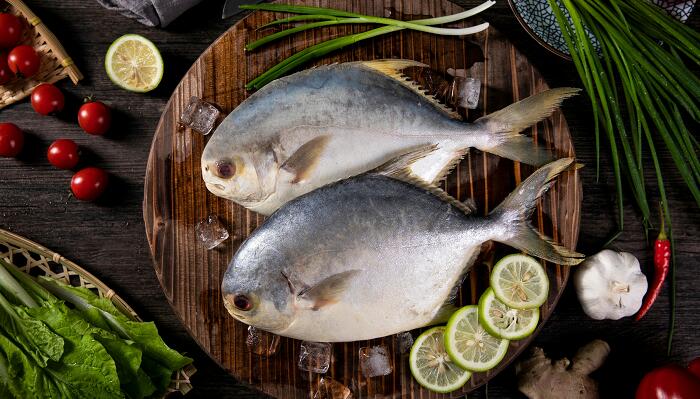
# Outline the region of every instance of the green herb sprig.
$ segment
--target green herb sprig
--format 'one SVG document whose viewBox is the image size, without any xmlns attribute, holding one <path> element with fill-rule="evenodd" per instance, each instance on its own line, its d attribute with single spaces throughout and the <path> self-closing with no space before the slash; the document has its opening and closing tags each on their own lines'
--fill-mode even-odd
<svg viewBox="0 0 700 399">
<path fill-rule="evenodd" d="M 686 62 L 698 66 L 700 62 L 700 33 L 670 17 L 661 9 L 647 1 L 631 0 L 548 0 L 553 10 L 574 63 L 591 101 L 595 122 L 596 155 L 599 169 L 601 125 L 608 143 L 616 182 L 619 232 L 623 230 L 623 176 L 629 184 L 635 202 L 641 213 L 645 232 L 650 228 L 650 203 L 646 190 L 644 172 L 647 166 L 644 161 L 647 153 L 651 159 L 672 247 L 675 248 L 670 212 L 664 181 L 664 170 L 660 164 L 657 149 L 662 146 L 669 152 L 679 173 L 696 202 L 700 206 L 700 163 L 698 156 L 700 145 L 687 127 L 682 112 L 696 122 L 700 119 L 700 78 L 686 66 Z M 671 351 L 675 320 L 675 255 L 671 270 L 671 317 L 667 351 Z M 595 37 L 599 47 L 594 46 L 588 33 Z M 564 10 L 570 14 L 572 24 L 565 18 Z"/>
<path fill-rule="evenodd" d="M 344 24 L 378 24 L 384 26 L 364 32 L 349 35 L 325 41 L 300 51 L 287 58 L 246 84 L 247 89 L 259 89 L 271 81 L 278 78 L 310 61 L 321 57 L 333 51 L 370 38 L 405 29 L 414 30 L 441 35 L 462 36 L 476 33 L 487 29 L 490 24 L 484 23 L 468 28 L 441 28 L 433 26 L 455 22 L 471 17 L 491 7 L 496 1 L 489 0 L 478 6 L 460 13 L 441 17 L 407 21 L 365 15 L 334 9 L 305 6 L 298 6 L 283 4 L 267 4 L 245 5 L 240 7 L 244 9 L 291 13 L 300 15 L 278 19 L 261 27 L 305 21 L 317 21 L 293 27 L 271 34 L 246 45 L 246 50 L 252 51 L 264 45 L 296 33 L 315 28 Z"/>
</svg>

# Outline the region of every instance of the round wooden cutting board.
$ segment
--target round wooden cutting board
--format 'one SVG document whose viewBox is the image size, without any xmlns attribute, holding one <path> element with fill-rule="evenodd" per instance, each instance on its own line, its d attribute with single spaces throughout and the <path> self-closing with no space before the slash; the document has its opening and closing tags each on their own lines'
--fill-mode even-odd
<svg viewBox="0 0 700 399">
<path fill-rule="evenodd" d="M 361 26 L 341 27 L 306 32 L 250 53 L 244 52 L 244 44 L 266 33 L 255 29 L 273 19 L 273 13 L 256 12 L 234 25 L 203 53 L 176 88 L 163 113 L 152 144 L 145 180 L 144 219 L 157 274 L 167 298 L 193 337 L 210 356 L 237 378 L 275 397 L 290 398 L 312 398 L 321 375 L 300 371 L 297 366 L 300 342 L 282 337 L 277 354 L 265 357 L 251 353 L 246 344 L 247 326 L 229 316 L 222 303 L 220 283 L 229 261 L 243 240 L 264 221 L 263 217 L 208 192 L 201 178 L 199 159 L 208 138 L 178 125 L 179 118 L 191 96 L 197 96 L 229 112 L 246 98 L 245 83 L 299 49 L 327 38 L 367 29 Z M 425 63 L 442 75 L 450 68 L 465 69 L 484 82 L 478 109 L 470 112 L 466 119 L 471 120 L 548 88 L 538 71 L 496 30 L 491 28 L 483 33 L 464 38 L 450 38 L 412 32 L 398 32 L 347 48 L 321 60 L 317 64 L 388 58 L 407 58 Z M 354 398 L 381 395 L 428 397 L 440 397 L 423 389 L 411 378 L 407 355 L 400 353 L 391 336 L 383 339 L 333 345 L 332 362 L 326 376 L 350 387 Z M 446 180 L 444 188 L 457 199 L 473 198 L 484 215 L 494 208 L 533 168 L 472 150 Z M 540 202 L 532 222 L 542 231 L 569 248 L 574 248 L 578 237 L 582 186 L 575 170 L 562 175 Z M 391 15 L 406 19 L 420 15 L 441 16 L 463 10 L 445 0 L 324 1 L 311 4 L 380 16 Z M 575 156 L 565 118 L 556 110 L 553 115 L 532 129 L 533 139 L 554 151 L 559 156 Z M 385 344 L 393 354 L 393 372 L 385 377 L 365 378 L 359 369 L 359 348 Z M 209 251 L 195 236 L 195 223 L 211 214 L 216 214 L 233 236 L 215 249 Z M 462 304 L 475 303 L 487 285 L 489 268 L 480 263 L 473 268 L 463 286 L 459 298 Z M 513 360 L 528 344 L 539 329 L 530 338 L 511 343 L 509 352 L 497 368 L 489 372 L 475 374 L 462 391 L 453 393 L 452 397 L 461 396 L 488 381 Z M 551 314 L 566 284 L 569 272 L 567 267 L 547 265 L 551 282 L 550 300 L 542 307 L 540 328 Z M 498 244 L 482 258 L 488 259 L 516 251 Z M 480 21 L 472 20 L 465 23 L 471 25 Z"/>
</svg>

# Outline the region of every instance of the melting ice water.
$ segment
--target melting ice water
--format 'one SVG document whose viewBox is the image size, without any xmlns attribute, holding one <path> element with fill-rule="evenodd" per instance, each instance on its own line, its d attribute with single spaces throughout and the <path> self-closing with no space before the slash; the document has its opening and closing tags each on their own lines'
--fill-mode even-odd
<svg viewBox="0 0 700 399">
<path fill-rule="evenodd" d="M 224 241 L 229 238 L 229 233 L 216 215 L 209 215 L 209 216 L 199 221 L 195 227 L 196 234 L 199 240 L 210 250 L 216 247 Z"/>
<path fill-rule="evenodd" d="M 394 342 L 396 350 L 399 354 L 405 354 L 409 353 L 413 345 L 414 341 L 413 337 L 410 332 L 402 332 L 394 336 Z"/>
<path fill-rule="evenodd" d="M 220 114 L 220 111 L 213 105 L 197 97 L 192 96 L 188 104 L 185 108 L 180 117 L 180 123 L 186 127 L 188 127 L 205 135 L 208 135 L 213 129 L 216 121 Z"/>
<path fill-rule="evenodd" d="M 360 348 L 359 352 L 360 362 L 360 368 L 364 376 L 369 378 L 373 377 L 389 375 L 393 370 L 392 361 L 390 353 L 387 347 L 383 345 Z"/>
<path fill-rule="evenodd" d="M 247 346 L 251 352 L 261 356 L 270 356 L 276 353 L 280 342 L 280 337 L 274 334 L 249 326 L 248 329 L 248 335 L 246 341 Z"/>
<path fill-rule="evenodd" d="M 323 377 L 319 382 L 318 388 L 314 394 L 313 399 L 349 399 L 352 395 L 350 389 L 346 386 L 339 382 L 327 377 Z"/>
<path fill-rule="evenodd" d="M 332 345 L 329 343 L 324 343 L 304 341 L 301 344 L 298 364 L 299 368 L 305 371 L 322 374 L 327 372 L 330 366 L 332 351 Z"/>
</svg>

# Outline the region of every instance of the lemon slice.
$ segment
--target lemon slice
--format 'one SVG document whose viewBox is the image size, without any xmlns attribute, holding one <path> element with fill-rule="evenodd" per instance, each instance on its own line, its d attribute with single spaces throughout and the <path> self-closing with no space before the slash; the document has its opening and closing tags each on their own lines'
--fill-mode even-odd
<svg viewBox="0 0 700 399">
<path fill-rule="evenodd" d="M 482 295 L 479 301 L 479 320 L 481 325 L 492 335 L 501 338 L 511 340 L 519 340 L 531 335 L 536 328 L 539 320 L 539 308 L 524 310 L 520 310 L 509 307 L 495 297 L 493 291 L 490 287 Z"/>
<path fill-rule="evenodd" d="M 151 41 L 142 36 L 134 34 L 127 34 L 117 39 L 110 45 L 105 58 L 105 68 L 110 79 L 119 86 L 127 90 L 135 92 L 147 92 L 156 88 L 162 79 L 164 66 L 162 58 L 158 49 Z"/>
<path fill-rule="evenodd" d="M 495 265 L 490 278 L 490 285 L 498 299 L 511 308 L 520 309 L 530 309 L 540 307 L 547 299 L 549 291 L 549 280 L 546 272 L 541 264 L 535 258 L 520 254 L 513 254 L 503 258 Z"/>
<path fill-rule="evenodd" d="M 462 369 L 453 362 L 445 351 L 443 334 L 444 335 L 445 327 L 435 327 L 426 331 L 418 337 L 412 346 L 409 359 L 410 363 L 410 369 L 413 376 L 420 385 L 432 391 L 440 393 L 446 393 L 454 391 L 460 388 L 468 381 L 471 376 L 470 372 Z"/>
<path fill-rule="evenodd" d="M 472 305 L 463 307 L 452 315 L 449 320 L 445 332 L 445 348 L 451 359 L 459 366 L 467 370 L 475 372 L 482 372 L 494 368 L 504 357 L 508 349 L 509 341 L 491 335 L 479 324 L 478 306 Z"/>
</svg>

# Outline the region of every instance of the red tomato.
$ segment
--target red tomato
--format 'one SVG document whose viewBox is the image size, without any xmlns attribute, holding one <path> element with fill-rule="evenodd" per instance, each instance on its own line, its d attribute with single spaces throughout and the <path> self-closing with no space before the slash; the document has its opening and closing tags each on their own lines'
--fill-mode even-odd
<svg viewBox="0 0 700 399">
<path fill-rule="evenodd" d="M 0 48 L 10 48 L 16 45 L 21 40 L 22 26 L 18 17 L 12 14 L 6 13 L 0 13 Z"/>
<path fill-rule="evenodd" d="M 98 101 L 93 101 L 83 104 L 79 110 L 78 117 L 78 121 L 81 128 L 86 132 L 93 135 L 103 135 L 109 129 L 111 122 L 111 113 L 110 108 L 103 103 Z"/>
<path fill-rule="evenodd" d="M 698 378 L 700 379 L 700 356 L 689 363 L 688 368 L 688 370 L 692 373 Z"/>
<path fill-rule="evenodd" d="M 50 146 L 47 153 L 47 158 L 52 165 L 60 169 L 73 169 L 79 161 L 79 147 L 75 142 L 69 139 L 60 139 L 53 142 Z"/>
<path fill-rule="evenodd" d="M 0 85 L 6 84 L 14 78 L 14 73 L 10 69 L 7 63 L 7 57 L 5 53 L 0 53 Z"/>
<path fill-rule="evenodd" d="M 21 152 L 24 142 L 23 132 L 13 123 L 0 123 L 0 157 L 15 157 Z"/>
<path fill-rule="evenodd" d="M 687 370 L 675 365 L 668 365 L 653 370 L 644 376 L 639 385 L 636 394 L 636 399 L 692 399 L 697 398 L 700 391 L 700 380 L 693 374 Z"/>
<path fill-rule="evenodd" d="M 40 58 L 37 52 L 31 46 L 25 45 L 20 45 L 11 50 L 8 56 L 8 63 L 9 67 L 16 75 L 24 77 L 30 77 L 34 75 L 39 71 L 40 65 Z"/>
<path fill-rule="evenodd" d="M 83 201 L 93 201 L 100 197 L 106 189 L 108 182 L 108 174 L 102 169 L 94 167 L 88 167 L 75 173 L 71 181 L 71 190 L 76 198 Z"/>
<path fill-rule="evenodd" d="M 31 96 L 31 103 L 34 110 L 38 113 L 44 115 L 51 115 L 61 111 L 64 107 L 64 96 L 60 89 L 53 85 L 46 83 L 42 83 L 33 89 Z"/>
</svg>

